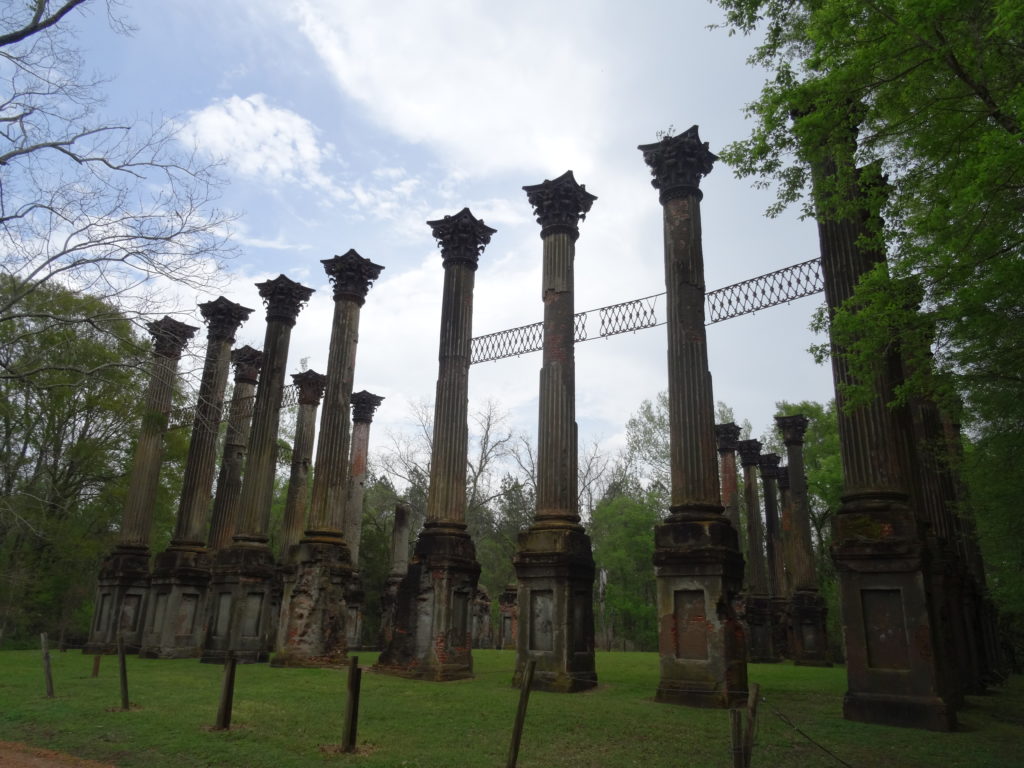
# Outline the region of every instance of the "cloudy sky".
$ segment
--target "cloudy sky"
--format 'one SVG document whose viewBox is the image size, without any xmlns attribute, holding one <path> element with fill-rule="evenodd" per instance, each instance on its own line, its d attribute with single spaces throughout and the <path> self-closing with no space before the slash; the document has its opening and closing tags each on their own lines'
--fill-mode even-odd
<svg viewBox="0 0 1024 768">
<path fill-rule="evenodd" d="M 127 5 L 126 16 L 138 29 L 130 38 L 109 31 L 100 5 L 74 22 L 89 64 L 109 78 L 107 111 L 118 116 L 173 115 L 200 151 L 220 160 L 229 183 L 220 203 L 240 214 L 233 237 L 239 247 L 227 296 L 251 307 L 261 306 L 253 284 L 282 273 L 318 290 L 293 331 L 289 370 L 325 368 L 332 305 L 328 282 L 319 261 L 352 248 L 386 268 L 362 308 L 355 387 L 386 396 L 372 428 L 371 451 L 410 421 L 409 403 L 434 398 L 442 275 L 441 258 L 424 222 L 468 207 L 497 232 L 481 258 L 476 278 L 474 336 L 541 320 L 541 240 L 522 187 L 571 171 L 598 199 L 582 226 L 576 254 L 576 309 L 582 311 L 664 291 L 660 205 L 637 145 L 654 141 L 658 132 L 697 124 L 713 152 L 749 133 L 742 107 L 756 96 L 764 75 L 745 63 L 754 41 L 707 28 L 721 21 L 719 9 L 701 0 L 620 0 L 487 2 L 467 0 L 165 0 Z M 805 349 L 815 340 L 806 328 L 820 296 L 708 327 L 715 395 L 762 432 L 770 423 L 775 401 L 830 398 L 830 370 L 814 364 Z M 763 217 L 773 193 L 754 189 L 720 162 L 701 185 L 707 289 L 711 290 L 818 256 L 814 223 Z M 664 327 L 577 344 L 577 412 L 581 441 L 621 447 L 625 421 L 641 402 L 666 387 L 665 331 Z M 535 433 L 539 353 L 471 367 L 471 406 L 488 398 L 499 401 L 515 429 Z M 239 342 L 262 345 L 263 319 L 260 311 L 241 330 Z"/>
</svg>

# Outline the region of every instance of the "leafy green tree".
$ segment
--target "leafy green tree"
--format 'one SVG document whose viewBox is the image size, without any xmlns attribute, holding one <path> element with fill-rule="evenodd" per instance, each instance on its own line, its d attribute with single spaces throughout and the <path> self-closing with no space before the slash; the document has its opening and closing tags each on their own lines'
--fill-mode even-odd
<svg viewBox="0 0 1024 768">
<path fill-rule="evenodd" d="M 133 335 L 129 321 L 98 299 L 46 285 L 26 296 L 24 317 L 0 322 L 0 364 L 15 375 L 0 379 L 0 621 L 0 631 L 16 640 L 43 630 L 80 635 L 88 626 L 94 574 L 117 537 L 126 489 L 126 476 L 139 426 L 139 409 L 147 377 L 148 345 Z M 187 435 L 177 429 L 171 435 L 155 513 L 154 546 L 161 546 L 169 536 Z M 100 326 L 72 323 L 55 325 L 40 315 L 90 314 Z"/>
<path fill-rule="evenodd" d="M 648 491 L 636 496 L 627 494 L 606 495 L 593 511 L 589 527 L 599 582 L 595 586 L 597 634 L 606 649 L 617 647 L 632 650 L 657 650 L 656 584 L 653 564 L 654 544 L 654 527 L 665 514 L 660 495 L 655 491 Z"/>
</svg>

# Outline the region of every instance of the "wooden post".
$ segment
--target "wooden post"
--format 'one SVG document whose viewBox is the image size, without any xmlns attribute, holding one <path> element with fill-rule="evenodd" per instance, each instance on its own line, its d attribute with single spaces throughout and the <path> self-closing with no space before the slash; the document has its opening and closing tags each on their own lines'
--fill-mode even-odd
<svg viewBox="0 0 1024 768">
<path fill-rule="evenodd" d="M 759 684 L 753 683 L 749 687 L 747 710 L 747 720 L 745 737 L 744 742 L 744 754 L 745 766 L 751 766 L 753 744 L 756 722 L 758 701 L 759 697 Z"/>
<path fill-rule="evenodd" d="M 226 657 L 222 685 L 222 690 L 214 730 L 229 730 L 231 725 L 236 667 L 237 662 L 234 651 L 229 650 Z"/>
<path fill-rule="evenodd" d="M 96 679 L 99 675 L 100 667 L 102 656 L 98 654 L 93 657 L 92 672 L 91 677 Z"/>
<path fill-rule="evenodd" d="M 531 659 L 527 663 L 522 682 L 520 698 L 516 715 L 506 768 L 516 768 L 521 738 L 536 662 Z"/>
<path fill-rule="evenodd" d="M 123 634 L 118 634 L 117 645 L 121 701 L 121 707 L 123 711 L 128 711 L 130 708 L 126 664 L 126 656 L 124 638 Z"/>
<path fill-rule="evenodd" d="M 351 753 L 356 751 L 359 699 L 361 680 L 361 670 L 358 665 L 358 657 L 350 657 L 347 690 L 347 696 L 342 748 L 343 752 Z"/>
<path fill-rule="evenodd" d="M 730 719 L 730 734 L 731 740 L 732 768 L 746 768 L 745 753 L 745 747 L 743 737 L 743 715 L 741 710 L 737 708 L 729 709 Z"/>
<path fill-rule="evenodd" d="M 41 642 L 42 658 L 47 698 L 54 698 L 54 689 L 50 656 L 48 642 L 48 636 L 45 632 L 40 635 Z"/>
</svg>

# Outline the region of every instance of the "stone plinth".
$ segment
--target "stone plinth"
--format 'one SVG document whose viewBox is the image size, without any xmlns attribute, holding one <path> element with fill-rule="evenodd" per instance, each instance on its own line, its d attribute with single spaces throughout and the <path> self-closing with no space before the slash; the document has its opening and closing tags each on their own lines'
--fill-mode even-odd
<svg viewBox="0 0 1024 768">
<path fill-rule="evenodd" d="M 378 643 L 380 648 L 386 648 L 392 640 L 394 633 L 398 589 L 408 569 L 408 559 L 409 537 L 411 522 L 411 511 L 405 503 L 397 503 L 395 509 L 391 541 L 391 568 L 381 596 L 381 617 Z"/>
<path fill-rule="evenodd" d="M 710 171 L 716 158 L 698 136 L 697 125 L 681 134 L 640 148 L 651 171 L 663 210 L 667 319 L 671 505 L 667 519 L 655 528 L 655 563 L 659 625 L 660 679 L 656 701 L 708 707 L 727 707 L 744 696 L 747 688 L 745 633 L 733 610 L 734 598 L 742 586 L 743 564 L 736 530 L 722 512 L 714 424 L 714 402 L 708 365 L 704 310 L 705 287 L 700 214 L 700 179 Z"/>
<path fill-rule="evenodd" d="M 165 316 L 161 320 L 150 322 L 147 327 L 153 339 L 152 370 L 146 393 L 140 434 L 134 455 L 127 498 L 125 504 L 120 542 L 102 564 L 99 572 L 93 620 L 89 640 L 82 651 L 91 654 L 116 653 L 118 637 L 123 635 L 127 650 L 134 653 L 140 648 L 150 583 L 149 562 L 149 546 L 153 511 L 157 494 L 166 433 L 179 360 L 185 346 L 198 329 Z"/>
<path fill-rule="evenodd" d="M 537 467 L 537 503 L 533 525 L 520 535 L 514 561 L 518 582 L 518 603 L 527 608 L 520 615 L 514 685 L 519 685 L 528 661 L 536 663 L 532 687 L 560 693 L 591 689 L 597 682 L 594 654 L 593 583 L 595 570 L 590 541 L 580 523 L 578 504 L 578 443 L 575 417 L 574 258 L 580 223 L 596 199 L 568 171 L 558 178 L 524 188 L 541 226 L 543 248 L 541 297 L 544 305 L 543 363 L 540 374 Z"/>
<path fill-rule="evenodd" d="M 316 666 L 343 661 L 347 653 L 346 626 L 350 618 L 346 598 L 353 569 L 351 555 L 343 534 L 346 498 L 348 490 L 351 425 L 350 413 L 360 313 L 370 287 L 384 268 L 350 250 L 345 254 L 321 261 L 333 285 L 334 309 L 314 480 L 307 529 L 284 574 L 279 648 L 272 663 L 276 666 Z"/>
<path fill-rule="evenodd" d="M 266 662 L 273 647 L 281 590 L 276 560 L 269 546 L 269 523 L 277 458 L 280 411 L 291 331 L 302 308 L 314 291 L 279 274 L 275 279 L 256 284 L 267 310 L 262 366 L 254 403 L 248 455 L 238 503 L 239 520 L 231 545 L 218 551 L 214 559 L 206 614 L 207 630 L 201 660 L 205 662 L 222 662 L 230 650 L 241 663 Z"/>
<path fill-rule="evenodd" d="M 467 207 L 457 214 L 428 222 L 442 250 L 444 273 L 439 351 L 439 371 L 436 391 L 426 523 L 416 543 L 414 555 L 396 596 L 396 623 L 391 643 L 380 655 L 376 670 L 401 676 L 440 681 L 472 677 L 471 628 L 471 605 L 476 592 L 480 569 L 465 522 L 468 433 L 468 393 L 474 281 L 479 256 L 495 231 L 473 216 Z"/>
</svg>

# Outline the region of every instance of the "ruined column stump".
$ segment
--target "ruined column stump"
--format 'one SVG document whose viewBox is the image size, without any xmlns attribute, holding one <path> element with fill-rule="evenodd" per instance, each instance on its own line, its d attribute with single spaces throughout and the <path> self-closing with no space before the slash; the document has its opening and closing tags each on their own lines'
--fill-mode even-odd
<svg viewBox="0 0 1024 768">
<path fill-rule="evenodd" d="M 802 590 L 798 589 L 793 593 L 788 610 L 791 630 L 790 637 L 790 656 L 798 666 L 811 666 L 828 667 L 832 666 L 827 628 L 827 606 L 823 597 L 816 591 Z"/>
<path fill-rule="evenodd" d="M 496 646 L 500 650 L 516 650 L 517 645 L 519 618 L 519 609 L 517 585 L 511 584 L 507 586 L 499 597 L 499 635 Z"/>
<path fill-rule="evenodd" d="M 269 549 L 244 547 L 235 545 L 218 552 L 213 564 L 207 603 L 207 635 L 200 660 L 205 663 L 225 663 L 229 651 L 233 651 L 238 663 L 263 663 L 269 661 L 281 596 L 281 583 L 276 561 Z"/>
</svg>

